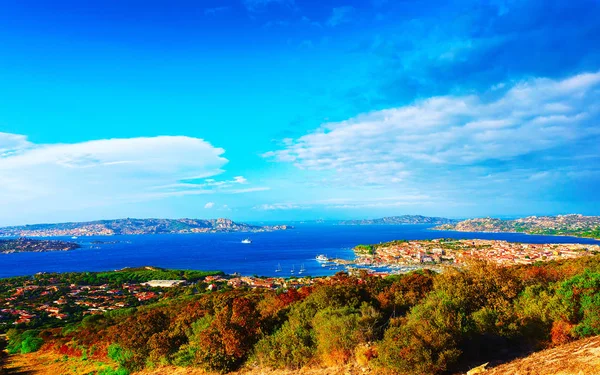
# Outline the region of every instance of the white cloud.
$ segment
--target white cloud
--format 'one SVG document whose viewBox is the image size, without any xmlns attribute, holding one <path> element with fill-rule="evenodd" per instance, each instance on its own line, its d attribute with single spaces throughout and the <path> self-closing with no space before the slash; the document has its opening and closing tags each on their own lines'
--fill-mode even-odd
<svg viewBox="0 0 600 375">
<path fill-rule="evenodd" d="M 242 176 L 235 176 L 234 178 L 234 182 L 241 184 L 245 184 L 247 183 L 247 179 Z"/>
<path fill-rule="evenodd" d="M 0 134 L 0 147 L 5 151 L 0 154 L 0 203 L 6 207 L 26 207 L 30 210 L 43 211 L 77 209 L 93 206 L 105 206 L 161 198 L 169 196 L 206 193 L 210 189 L 196 190 L 187 190 L 181 187 L 180 181 L 188 179 L 203 179 L 220 174 L 227 161 L 222 155 L 224 151 L 201 139 L 179 136 L 164 136 L 148 138 L 113 139 L 98 140 L 71 144 L 31 144 L 24 136 L 11 134 Z"/>
<path fill-rule="evenodd" d="M 215 205 L 215 203 L 213 202 L 209 202 L 205 204 L 204 208 L 206 209 L 210 209 L 214 207 Z"/>
<path fill-rule="evenodd" d="M 259 205 L 254 207 L 254 209 L 259 210 L 269 211 L 278 210 L 287 210 L 298 209 L 307 208 L 307 207 L 295 204 L 285 203 L 277 203 L 273 204 L 265 204 Z"/>
<path fill-rule="evenodd" d="M 28 142 L 26 137 L 22 135 L 6 133 L 0 132 L 0 157 L 4 157 L 8 156 L 16 151 L 30 146 L 31 144 Z"/>
<path fill-rule="evenodd" d="M 349 22 L 354 11 L 354 7 L 350 6 L 343 6 L 339 7 L 332 8 L 332 14 L 328 19 L 326 23 L 328 26 L 333 27 L 337 26 L 341 24 Z"/>
<path fill-rule="evenodd" d="M 428 170 L 442 166 L 460 168 L 492 161 L 505 162 L 527 155 L 567 147 L 600 134 L 598 125 L 600 110 L 600 72 L 577 75 L 563 80 L 539 79 L 528 80 L 503 89 L 498 84 L 484 96 L 447 96 L 435 97 L 401 107 L 367 113 L 345 121 L 325 124 L 318 129 L 302 137 L 287 141 L 284 148 L 264 154 L 267 158 L 281 162 L 292 163 L 300 169 L 316 171 L 336 171 L 338 179 L 363 184 L 378 182 L 388 184 L 403 183 Z M 436 175 L 430 173 L 429 178 L 435 180 Z"/>
<path fill-rule="evenodd" d="M 243 3 L 247 10 L 251 12 L 256 12 L 263 11 L 267 7 L 271 5 L 279 5 L 291 8 L 295 6 L 295 0 L 243 0 Z"/>
</svg>

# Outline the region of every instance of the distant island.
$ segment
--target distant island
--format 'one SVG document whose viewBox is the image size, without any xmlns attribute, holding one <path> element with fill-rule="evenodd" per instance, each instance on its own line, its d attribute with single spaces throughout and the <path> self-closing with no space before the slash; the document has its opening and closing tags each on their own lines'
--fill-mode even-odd
<svg viewBox="0 0 600 375">
<path fill-rule="evenodd" d="M 39 240 L 27 238 L 20 238 L 16 239 L 0 239 L 0 253 L 4 254 L 22 252 L 36 252 L 59 251 L 68 251 L 80 248 L 80 245 L 76 243 L 54 240 Z"/>
<path fill-rule="evenodd" d="M 418 215 L 403 215 L 399 216 L 394 216 L 375 219 L 347 220 L 338 222 L 339 225 L 391 225 L 414 224 L 430 224 L 434 225 L 451 224 L 458 222 L 457 220 L 439 217 L 430 217 Z"/>
<path fill-rule="evenodd" d="M 8 227 L 0 228 L 0 236 L 21 237 L 73 236 L 95 236 L 157 234 L 213 233 L 218 232 L 261 232 L 292 229 L 290 225 L 281 225 L 261 226 L 239 223 L 223 218 L 206 220 L 194 219 L 128 219 L 104 220 L 85 222 L 75 222 L 51 224 L 40 224 Z"/>
<path fill-rule="evenodd" d="M 593 238 L 600 239 L 600 216 L 585 216 L 578 214 L 568 214 L 570 215 L 546 216 L 532 216 L 524 218 L 509 220 L 493 218 L 482 218 L 470 219 L 454 223 L 449 223 L 440 225 L 434 228 L 436 230 L 449 230 L 465 232 L 512 232 L 545 235 L 560 235 Z"/>
</svg>

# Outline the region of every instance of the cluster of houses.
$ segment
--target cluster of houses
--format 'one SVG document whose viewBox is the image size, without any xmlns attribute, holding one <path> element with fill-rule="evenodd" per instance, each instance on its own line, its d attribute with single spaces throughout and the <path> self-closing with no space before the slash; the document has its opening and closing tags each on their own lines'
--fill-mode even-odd
<svg viewBox="0 0 600 375">
<path fill-rule="evenodd" d="M 432 240 L 397 242 L 377 245 L 372 254 L 358 254 L 357 264 L 382 266 L 397 265 L 440 264 L 446 263 L 461 264 L 470 259 L 482 259 L 505 265 L 528 264 L 538 261 L 545 261 L 577 257 L 600 252 L 600 246 L 596 245 L 574 244 L 530 244 L 493 240 L 439 240 Z"/>
</svg>

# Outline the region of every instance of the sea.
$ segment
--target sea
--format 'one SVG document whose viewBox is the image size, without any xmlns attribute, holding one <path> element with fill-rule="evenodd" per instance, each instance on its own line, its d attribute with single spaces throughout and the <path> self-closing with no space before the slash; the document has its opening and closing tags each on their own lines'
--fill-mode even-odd
<svg viewBox="0 0 600 375">
<path fill-rule="evenodd" d="M 216 233 L 105 236 L 82 237 L 75 239 L 68 237 L 49 237 L 47 238 L 78 242 L 82 247 L 76 250 L 51 252 L 0 254 L 0 278 L 30 275 L 40 272 L 71 272 L 116 270 L 131 267 L 151 266 L 175 269 L 218 270 L 230 274 L 236 273 L 249 276 L 291 276 L 292 268 L 296 276 L 301 268 L 305 269 L 303 276 L 323 276 L 337 273 L 340 269 L 331 269 L 316 261 L 315 256 L 322 254 L 332 258 L 354 259 L 353 247 L 359 244 L 372 244 L 400 239 L 413 240 L 443 238 L 468 239 L 490 239 L 532 243 L 567 243 L 600 244 L 597 240 L 572 237 L 531 235 L 512 233 L 478 233 L 432 230 L 432 225 L 379 225 L 353 226 L 322 224 L 298 224 L 291 230 L 260 233 Z M 241 242 L 247 237 L 253 242 L 247 245 Z"/>
</svg>

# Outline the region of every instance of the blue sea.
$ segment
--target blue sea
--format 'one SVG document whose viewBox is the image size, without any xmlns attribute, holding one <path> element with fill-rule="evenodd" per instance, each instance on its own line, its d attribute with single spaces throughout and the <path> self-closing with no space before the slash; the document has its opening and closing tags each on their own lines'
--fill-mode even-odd
<svg viewBox="0 0 600 375">
<path fill-rule="evenodd" d="M 445 238 L 492 239 L 533 243 L 577 243 L 600 244 L 597 240 L 570 237 L 529 235 L 512 233 L 471 233 L 447 231 L 433 231 L 429 225 L 344 226 L 322 224 L 297 225 L 293 230 L 264 233 L 226 233 L 171 235 L 106 236 L 84 237 L 76 239 L 57 237 L 52 238 L 77 242 L 82 245 L 81 249 L 65 252 L 0 254 L 0 277 L 30 275 L 40 272 L 102 271 L 121 269 L 127 267 L 150 266 L 179 269 L 218 270 L 245 275 L 276 276 L 290 276 L 292 267 L 297 272 L 303 265 L 306 271 L 304 275 L 321 276 L 339 272 L 322 266 L 314 259 L 319 254 L 346 259 L 354 259 L 352 248 L 358 244 L 370 244 L 399 239 L 424 239 Z M 245 238 L 251 238 L 252 244 L 240 243 Z M 117 242 L 113 243 L 93 244 L 92 241 Z M 275 272 L 280 263 L 282 269 L 280 273 Z"/>
</svg>

